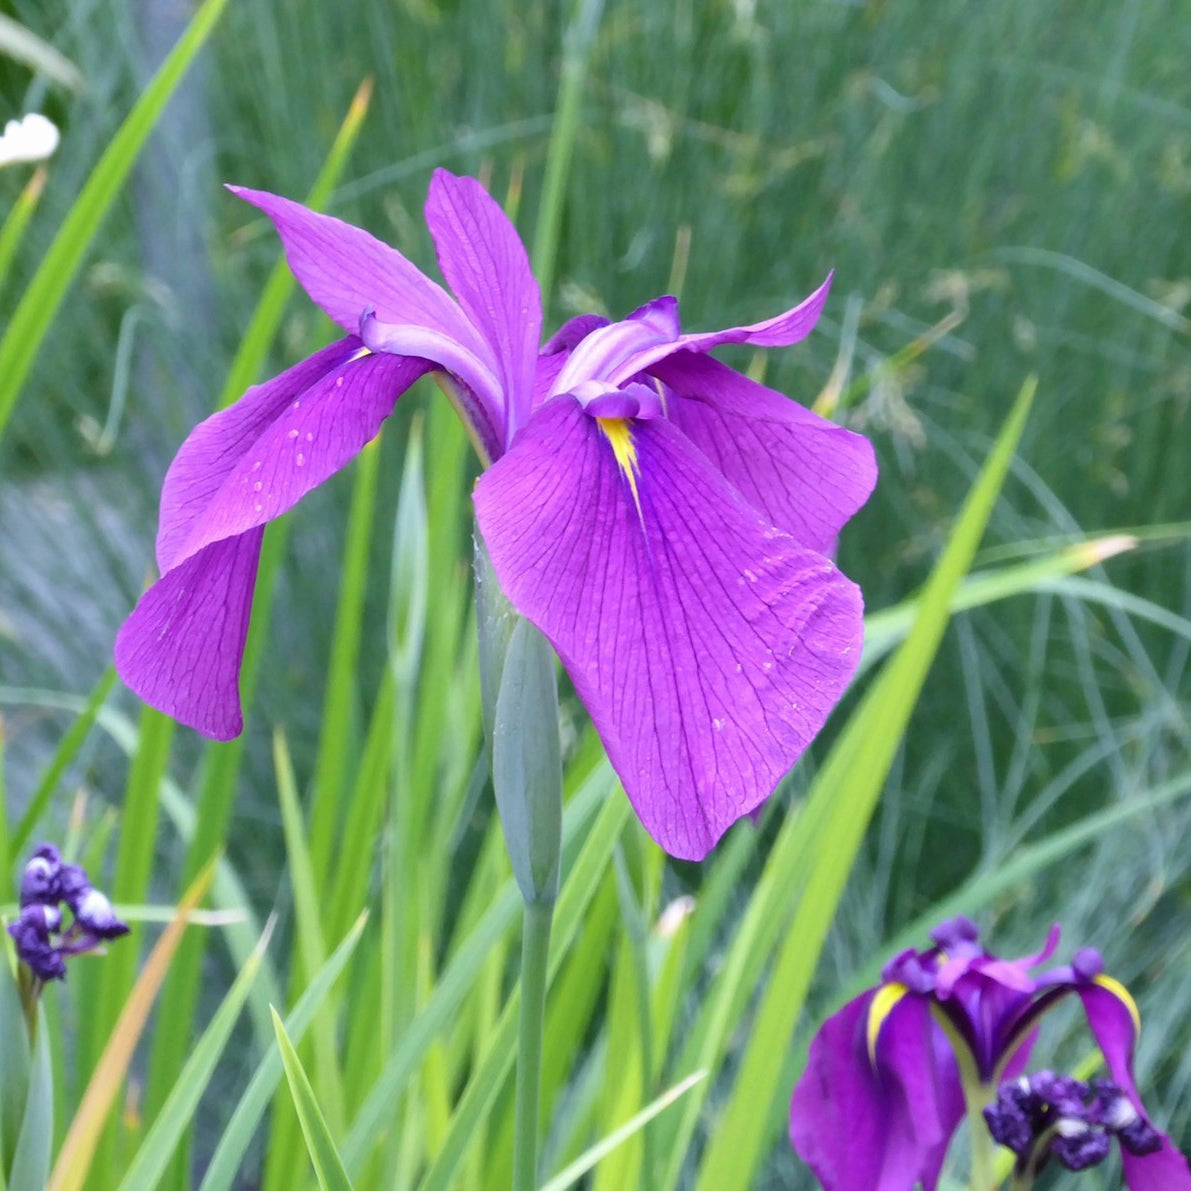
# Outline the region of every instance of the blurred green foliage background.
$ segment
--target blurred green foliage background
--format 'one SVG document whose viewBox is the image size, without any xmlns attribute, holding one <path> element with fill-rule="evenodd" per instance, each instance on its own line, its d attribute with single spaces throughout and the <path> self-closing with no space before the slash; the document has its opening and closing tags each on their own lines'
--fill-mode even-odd
<svg viewBox="0 0 1191 1191">
<path fill-rule="evenodd" d="M 834 268 L 834 291 L 819 329 L 802 347 L 759 361 L 768 383 L 810 403 L 842 367 L 840 418 L 874 438 L 883 468 L 877 494 L 844 534 L 839 559 L 876 610 L 907 596 L 923 579 L 956 507 L 1026 374 L 1038 375 L 1040 395 L 986 544 L 985 562 L 1026 553 L 1020 545 L 1115 528 L 1142 530 L 1142 547 L 1089 577 L 959 617 L 933 671 L 833 933 L 817 987 L 823 1009 L 882 941 L 973 872 L 993 870 L 1025 840 L 1189 768 L 1191 567 L 1186 531 L 1191 454 L 1191 96 L 1186 15 L 1179 0 L 916 0 L 606 0 L 594 42 L 566 196 L 550 323 L 593 308 L 617 316 L 666 290 L 679 293 L 690 329 L 753 321 L 793 303 Z M 212 405 L 277 248 L 268 226 L 219 187 L 226 180 L 300 197 L 311 185 L 360 80 L 376 80 L 369 117 L 330 209 L 434 266 L 419 210 L 434 165 L 482 175 L 532 238 L 570 8 L 542 2 L 236 0 L 171 105 L 42 350 L 0 454 L 0 684 L 89 691 L 150 568 L 156 492 L 173 449 Z M 1191 820 L 1181 803 L 1101 840 L 993 908 L 1000 950 L 1028 949 L 1052 919 L 1065 921 L 1069 942 L 1095 944 L 1140 995 L 1148 1019 L 1141 1063 L 1169 1122 L 1190 1118 Z M 75 95 L 0 59 L 0 117 L 40 108 L 64 128 L 42 203 L 0 296 L 3 322 L 98 153 L 189 15 L 189 5 L 158 0 L 8 0 L 2 7 L 76 62 L 86 87 Z M 286 724 L 300 778 L 313 766 L 349 484 L 344 476 L 295 513 L 229 846 L 263 906 L 273 897 L 284 856 L 270 771 L 268 725 Z M 3 709 L 9 797 L 19 809 L 62 726 L 61 718 L 20 704 Z M 383 445 L 376 551 L 386 550 L 409 419 L 438 396 L 429 388 L 403 401 Z M 329 336 L 329 327 L 300 295 L 290 305 L 271 363 L 280 369 Z M 117 791 L 122 759 L 98 744 L 75 777 L 101 805 Z M 355 697 L 363 724 L 384 658 L 365 647 Z M 468 558 L 465 516 L 432 542 L 435 555 Z M 365 634 L 384 635 L 384 592 L 370 589 Z M 28 171 L 0 171 L 0 211 L 14 202 Z M 796 1163 L 780 1148 L 770 1164 L 772 1186 L 789 1185 Z M 196 742 L 179 733 L 180 767 L 194 763 Z M 682 869 L 677 885 L 697 889 L 698 871 Z M 1164 997 L 1148 1004 L 1145 987 L 1161 979 Z M 179 857 L 160 841 L 162 872 Z"/>
</svg>

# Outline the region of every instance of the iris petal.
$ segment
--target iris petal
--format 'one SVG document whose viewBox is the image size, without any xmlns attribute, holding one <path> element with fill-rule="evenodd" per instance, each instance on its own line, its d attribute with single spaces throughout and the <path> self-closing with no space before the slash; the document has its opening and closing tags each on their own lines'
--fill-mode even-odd
<svg viewBox="0 0 1191 1191">
<path fill-rule="evenodd" d="M 876 1064 L 870 1062 L 865 1034 L 876 989 L 848 1003 L 827 1021 L 812 1042 L 806 1068 L 793 1094 L 790 1113 L 790 1139 L 796 1151 L 817 1175 L 826 1191 L 907 1191 L 921 1182 L 928 1191 L 934 1191 L 949 1139 L 965 1113 L 956 1065 L 937 1026 L 932 1022 L 927 1000 L 916 996 L 902 997 L 887 1015 L 877 1043 Z"/>
<path fill-rule="evenodd" d="M 845 523 L 866 501 L 876 482 L 876 461 L 869 440 L 832 423 L 780 393 L 759 384 L 707 356 L 682 351 L 653 366 L 650 371 L 669 388 L 668 415 L 755 508 L 805 546 L 827 552 Z"/>
<path fill-rule="evenodd" d="M 143 596 L 118 633 L 115 646 L 116 668 L 127 685 L 148 703 L 214 739 L 228 740 L 243 730 L 238 685 L 264 528 L 255 528 L 244 534 L 210 544 L 166 573 Z"/>
<path fill-rule="evenodd" d="M 648 351 L 664 349 L 663 355 L 673 351 L 680 334 L 677 299 L 664 295 L 639 308 L 625 319 L 593 329 L 574 345 L 565 365 L 555 382 L 554 393 L 568 392 L 578 383 L 590 380 L 607 380 L 614 385 L 628 379 L 641 369 L 635 367 L 625 370 L 625 361 L 638 358 Z"/>
<path fill-rule="evenodd" d="M 1131 996 L 1122 997 L 1116 989 L 1124 989 L 1115 980 L 1100 978 L 1077 986 L 1091 1030 L 1104 1057 L 1112 1081 L 1126 1094 L 1138 1113 L 1149 1120 L 1137 1089 L 1132 1069 L 1136 1032 L 1136 1007 Z M 1162 1134 L 1162 1149 L 1148 1155 L 1134 1155 L 1122 1146 L 1122 1159 L 1127 1185 L 1135 1191 L 1188 1191 L 1191 1187 L 1191 1173 L 1186 1158 L 1172 1144 L 1168 1136 Z"/>
<path fill-rule="evenodd" d="M 626 356 L 607 378 L 615 384 L 641 371 L 652 370 L 653 365 L 679 351 L 708 352 L 719 346 L 729 344 L 747 344 L 760 347 L 789 346 L 802 340 L 812 331 L 817 322 L 827 298 L 831 283 L 831 274 L 819 288 L 795 307 L 775 317 L 758 323 L 715 331 L 679 335 L 669 343 L 659 342 Z"/>
<path fill-rule="evenodd" d="M 641 821 L 667 852 L 686 859 L 703 857 L 731 823 L 764 801 L 819 730 L 856 669 L 863 637 L 860 591 L 825 558 L 772 528 L 665 418 L 630 424 L 640 507 L 605 435 L 571 397 L 549 401 L 536 413 L 507 454 L 482 476 L 474 494 L 479 523 L 500 582 L 516 608 L 545 632 L 560 655 L 590 713 Z"/>
<path fill-rule="evenodd" d="M 156 554 L 159 569 L 165 573 L 185 556 L 187 539 L 223 481 L 256 440 L 294 400 L 334 369 L 343 367 L 361 347 L 358 337 L 350 336 L 330 344 L 271 379 L 249 389 L 238 401 L 201 422 L 186 438 L 172 462 L 163 483 Z"/>
<path fill-rule="evenodd" d="M 466 314 L 489 343 L 497 359 L 504 394 L 510 405 L 509 434 L 529 415 L 542 318 L 540 293 L 522 242 L 505 213 L 476 180 L 437 169 L 433 175 L 425 213 L 442 272 Z"/>
<path fill-rule="evenodd" d="M 455 300 L 400 253 L 361 229 L 330 216 L 311 211 L 301 204 L 270 193 L 229 185 L 231 192 L 260 209 L 272 220 L 282 240 L 290 269 L 313 301 L 336 323 L 348 331 L 356 330 L 361 313 L 371 306 L 383 322 L 413 324 L 434 329 L 478 352 L 484 351 L 483 342 Z"/>
<path fill-rule="evenodd" d="M 426 360 L 385 355 L 359 355 L 360 342 L 352 336 L 319 352 L 275 379 L 249 390 L 239 402 L 207 419 L 192 431 L 169 469 L 163 489 L 157 558 L 163 573 L 213 542 L 236 535 L 274 519 L 351 460 L 376 435 L 400 395 L 433 366 Z"/>
</svg>

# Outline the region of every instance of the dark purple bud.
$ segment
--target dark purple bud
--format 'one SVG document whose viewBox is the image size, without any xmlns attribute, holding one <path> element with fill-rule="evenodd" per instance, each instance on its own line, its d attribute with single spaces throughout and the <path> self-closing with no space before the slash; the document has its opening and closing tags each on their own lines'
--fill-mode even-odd
<svg viewBox="0 0 1191 1191">
<path fill-rule="evenodd" d="M 116 916 L 108 898 L 90 885 L 85 870 L 77 865 L 62 863 L 59 852 L 53 845 L 43 844 L 36 849 L 25 868 L 21 884 L 21 914 L 18 922 L 7 928 L 15 942 L 19 958 L 41 982 L 65 977 L 65 957 L 93 949 L 104 942 L 128 934 L 129 928 Z M 62 901 L 70 907 L 75 919 L 66 931 L 62 931 Z"/>
<path fill-rule="evenodd" d="M 961 943 L 974 944 L 979 940 L 979 927 L 971 920 L 962 914 L 941 923 L 931 933 L 930 938 L 945 951 L 955 950 Z"/>
<path fill-rule="evenodd" d="M 50 934 L 60 923 L 60 912 L 55 908 L 35 904 L 23 908 L 18 921 L 8 926 L 8 932 L 15 942 L 18 956 L 42 982 L 65 977 L 65 967 L 61 954 L 50 942 Z"/>
<path fill-rule="evenodd" d="M 61 866 L 60 856 L 54 845 L 43 844 L 36 849 L 26 865 L 22 875 L 20 890 L 20 905 L 24 907 L 33 903 L 55 904 L 59 901 L 58 882 Z"/>
<path fill-rule="evenodd" d="M 1147 1121 L 1138 1114 L 1132 1122 L 1119 1129 L 1117 1136 L 1122 1146 L 1131 1153 L 1139 1157 L 1158 1152 L 1163 1146 L 1163 1139 L 1161 1134 Z"/>
<path fill-rule="evenodd" d="M 984 1118 L 994 1140 L 1011 1150 L 1020 1157 L 1028 1153 L 1034 1142 L 1039 1115 L 1040 1103 L 1024 1077 L 1018 1080 L 1003 1083 L 998 1090 L 997 1101 L 983 1109 Z"/>
<path fill-rule="evenodd" d="M 70 864 L 63 864 L 59 873 L 58 884 L 60 899 L 66 902 L 77 917 L 79 902 L 91 888 L 85 871 L 81 866 Z"/>
<path fill-rule="evenodd" d="M 1080 1171 L 1101 1163 L 1108 1155 L 1110 1148 L 1110 1137 L 1106 1132 L 1092 1127 L 1084 1120 L 1060 1117 L 1053 1127 L 1055 1131 L 1049 1145 L 1049 1152 L 1066 1168 L 1073 1171 Z"/>
<path fill-rule="evenodd" d="M 1037 1073 L 1030 1078 L 1031 1089 L 1057 1116 L 1075 1119 L 1084 1119 L 1088 1111 L 1087 1102 L 1090 1092 L 1088 1085 L 1067 1075 L 1055 1075 L 1052 1071 L 1044 1070 Z"/>
<path fill-rule="evenodd" d="M 1090 981 L 1103 972 L 1104 964 L 1102 956 L 1095 948 L 1082 948 L 1076 952 L 1071 961 L 1071 968 L 1077 979 L 1084 982 Z"/>
<path fill-rule="evenodd" d="M 93 888 L 88 887 L 73 907 L 77 923 L 83 931 L 99 939 L 113 939 L 129 933 L 129 927 L 117 918 L 109 900 L 104 894 Z"/>
</svg>

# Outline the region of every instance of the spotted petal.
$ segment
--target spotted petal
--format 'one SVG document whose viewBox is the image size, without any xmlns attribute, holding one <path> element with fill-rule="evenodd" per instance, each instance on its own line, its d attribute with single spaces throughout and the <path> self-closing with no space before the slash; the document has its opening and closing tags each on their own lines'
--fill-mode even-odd
<svg viewBox="0 0 1191 1191">
<path fill-rule="evenodd" d="M 541 407 L 504 457 L 483 475 L 474 494 L 479 524 L 501 584 L 518 610 L 543 630 L 561 656 L 640 818 L 653 837 L 674 856 L 701 859 L 731 823 L 764 801 L 821 727 L 855 671 L 863 635 L 860 592 L 825 558 L 774 529 L 718 474 L 701 452 L 664 419 L 617 424 L 623 469 L 607 432 L 570 397 L 560 397 Z"/>
<path fill-rule="evenodd" d="M 830 422 L 782 394 L 757 383 L 708 356 L 681 351 L 652 366 L 651 373 L 670 388 L 669 417 L 692 440 L 753 506 L 803 545 L 826 552 L 848 519 L 865 503 L 876 482 L 876 462 L 869 440 Z"/>
<path fill-rule="evenodd" d="M 206 546 L 272 520 L 292 507 L 300 498 L 348 463 L 378 432 L 400 395 L 433 366 L 426 360 L 385 355 L 360 355 L 360 340 L 351 336 L 323 349 L 270 381 L 251 388 L 239 402 L 213 415 L 192 431 L 172 463 L 163 486 L 157 555 L 163 573 Z"/>
<path fill-rule="evenodd" d="M 238 685 L 264 528 L 257 528 L 235 537 L 213 543 L 174 567 L 146 592 L 119 631 L 115 646 L 115 666 L 126 684 L 149 704 L 215 739 L 230 740 L 243 730 Z"/>
</svg>

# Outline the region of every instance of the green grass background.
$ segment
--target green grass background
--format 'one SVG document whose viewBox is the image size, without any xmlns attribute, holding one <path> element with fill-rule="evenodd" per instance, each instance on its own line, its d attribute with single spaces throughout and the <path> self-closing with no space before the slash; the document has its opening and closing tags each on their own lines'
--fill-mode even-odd
<svg viewBox="0 0 1191 1191">
<path fill-rule="evenodd" d="M 593 45 L 565 195 L 549 323 L 592 308 L 617 316 L 666 289 L 678 289 L 689 328 L 750 322 L 791 304 L 835 268 L 835 288 L 818 332 L 799 348 L 760 359 L 723 353 L 804 402 L 815 399 L 841 355 L 851 364 L 842 419 L 873 436 L 883 469 L 877 494 L 843 536 L 839 560 L 879 610 L 917 590 L 1026 373 L 1040 380 L 1031 420 L 984 543 L 987 564 L 1021 552 L 1019 545 L 1107 529 L 1151 527 L 1141 548 L 1078 580 L 968 613 L 953 622 L 917 707 L 834 923 L 810 998 L 811 1014 L 826 1011 L 903 928 L 972 876 L 997 873 L 1035 839 L 1187 772 L 1191 554 L 1185 543 L 1191 452 L 1191 93 L 1185 16 L 1176 0 L 843 3 L 605 1 Z M 420 208 L 433 166 L 482 174 L 532 239 L 571 10 L 549 3 L 234 1 L 167 111 L 56 316 L 0 449 L 0 689 L 88 693 L 107 664 L 112 636 L 148 574 L 159 479 L 186 430 L 213 406 L 277 249 L 268 227 L 218 186 L 225 179 L 301 197 L 314 181 L 360 80 L 376 80 L 370 112 L 328 209 L 368 228 L 432 269 Z M 979 915 L 1002 950 L 1029 949 L 1053 919 L 1063 920 L 1070 944 L 1095 944 L 1139 995 L 1147 1023 L 1139 1060 L 1156 1109 L 1191 1142 L 1189 816 L 1178 803 L 1147 813 L 1001 892 Z M 270 729 L 284 724 L 300 792 L 314 782 L 352 479 L 343 475 L 292 515 L 226 847 L 260 913 L 280 901 L 283 938 L 294 928 Z M 43 198 L 0 295 L 3 324 L 99 153 L 188 16 L 185 7 L 95 0 L 14 0 L 4 7 L 77 63 L 87 88 L 75 96 L 0 60 L 0 117 L 41 106 L 65 131 Z M 430 389 L 404 400 L 380 448 L 358 663 L 349 671 L 343 754 L 356 762 L 385 666 L 387 560 L 408 434 L 416 419 L 426 430 L 425 475 L 458 475 L 457 499 L 440 498 L 427 548 L 442 582 L 466 595 L 467 476 Z M 69 772 L 39 833 L 66 832 L 75 791 L 89 794 L 75 832 L 100 855 L 121 830 L 127 762 L 110 740 L 97 733 Z M 69 718 L 24 695 L 3 705 L 8 819 L 19 816 Z M 441 916 L 466 915 L 466 873 L 492 812 L 482 798 L 442 854 Z M 194 1169 L 212 1152 L 228 1100 L 255 1062 L 250 1046 L 227 1056 L 197 1117 Z M 280 369 L 330 333 L 300 293 L 287 307 L 268 364 Z M 174 900 L 185 847 L 164 825 L 153 839 L 149 901 Z M 184 790 L 197 791 L 204 771 L 198 741 L 178 731 L 168 766 Z M 207 1018 L 233 976 L 226 951 L 212 945 L 201 958 Z M 799 1185 L 796 1161 L 776 1143 L 757 1186 Z M 661 889 L 701 892 L 705 873 L 673 865 Z M 14 202 L 28 170 L 0 172 L 0 212 Z M 432 603 L 428 634 L 460 632 L 451 610 Z M 593 1023 L 573 1051 L 591 1066 L 603 1036 Z M 782 797 L 796 798 L 825 751 L 818 747 Z M 732 931 L 730 911 L 707 960 L 706 980 Z M 593 995 L 606 1013 L 617 994 L 601 971 Z M 903 350 L 941 324 L 948 328 L 911 361 Z M 697 1138 L 715 1132 L 717 1091 L 712 1089 Z M 743 913 L 757 861 L 728 898 Z M 458 739 L 475 757 L 474 705 L 454 702 L 474 718 Z M 370 848 L 339 863 L 373 866 Z M 1072 1032 L 1059 1056 L 1082 1054 Z"/>
</svg>

